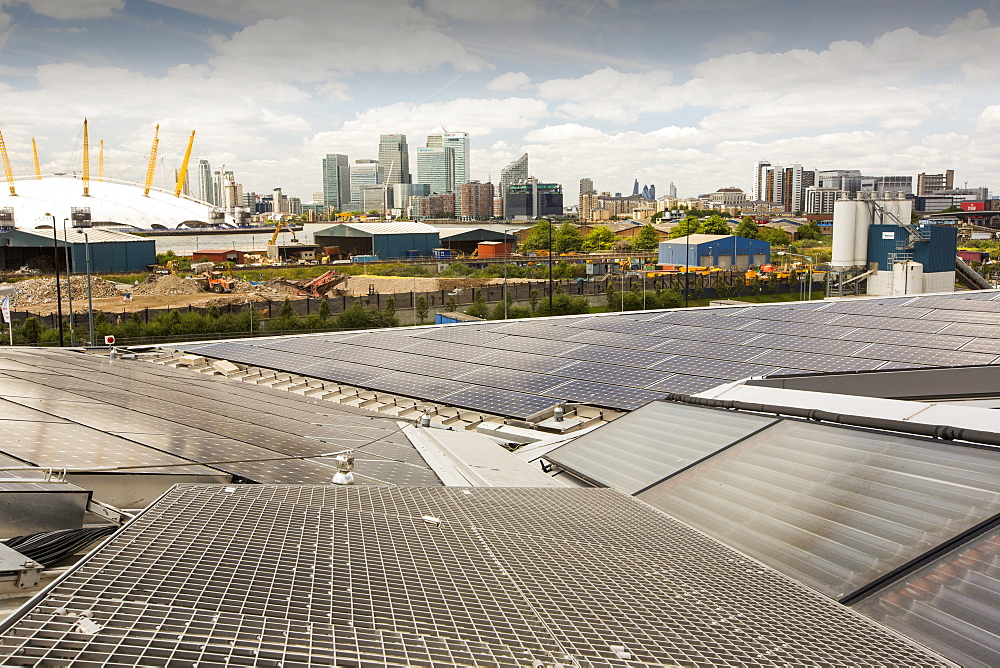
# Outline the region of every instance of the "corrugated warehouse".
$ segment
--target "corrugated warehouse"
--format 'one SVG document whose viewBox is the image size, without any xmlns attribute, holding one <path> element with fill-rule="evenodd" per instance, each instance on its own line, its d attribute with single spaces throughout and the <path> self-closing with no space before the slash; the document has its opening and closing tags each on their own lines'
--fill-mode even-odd
<svg viewBox="0 0 1000 668">
<path fill-rule="evenodd" d="M 921 225 L 916 228 L 926 241 L 915 243 L 911 253 L 913 260 L 922 264 L 924 273 L 954 272 L 957 243 L 957 228 L 948 226 L 934 225 Z M 868 229 L 868 261 L 877 263 L 880 270 L 891 269 L 893 262 L 890 256 L 900 254 L 902 245 L 908 240 L 909 235 L 906 228 L 893 224 L 886 225 L 871 225 Z"/>
<path fill-rule="evenodd" d="M 52 229 L 28 230 L 11 230 L 0 232 L 0 269 L 11 271 L 25 265 L 52 269 L 54 255 L 56 264 L 61 270 L 66 268 L 66 246 L 69 245 L 69 265 L 72 272 L 81 273 L 86 272 L 88 240 L 91 259 L 91 271 L 95 273 L 126 272 L 144 271 L 147 266 L 156 262 L 155 242 L 135 235 L 101 228 L 90 228 L 85 232 L 70 229 L 65 232 L 61 229 L 57 229 L 54 243 Z M 54 254 L 54 245 L 59 249 Z"/>
<path fill-rule="evenodd" d="M 321 247 L 338 246 L 348 255 L 377 255 L 381 260 L 410 257 L 415 250 L 417 255 L 431 257 L 433 249 L 441 246 L 438 230 L 430 225 L 414 222 L 394 222 L 390 223 L 343 223 L 314 233 L 315 242 Z"/>
<path fill-rule="evenodd" d="M 671 264 L 728 268 L 734 266 L 743 267 L 766 264 L 769 260 L 770 252 L 770 244 L 764 241 L 731 235 L 718 235 L 695 234 L 659 243 L 659 264 Z"/>
<path fill-rule="evenodd" d="M 500 242 L 506 241 L 512 243 L 516 241 L 515 235 L 480 227 L 478 228 L 456 228 L 439 230 L 442 247 L 470 254 L 476 251 L 479 243 L 487 241 Z"/>
</svg>

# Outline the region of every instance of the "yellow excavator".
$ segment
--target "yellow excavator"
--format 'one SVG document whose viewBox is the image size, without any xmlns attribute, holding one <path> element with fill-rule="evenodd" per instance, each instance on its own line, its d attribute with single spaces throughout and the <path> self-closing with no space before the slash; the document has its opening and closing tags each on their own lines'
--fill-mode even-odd
<svg viewBox="0 0 1000 668">
<path fill-rule="evenodd" d="M 282 221 L 278 221 L 275 226 L 273 235 L 268 242 L 269 247 L 270 246 L 276 245 L 276 241 L 280 232 L 287 227 L 292 233 L 291 243 L 298 243 L 298 239 L 296 238 L 295 233 L 291 226 L 286 226 Z"/>
</svg>

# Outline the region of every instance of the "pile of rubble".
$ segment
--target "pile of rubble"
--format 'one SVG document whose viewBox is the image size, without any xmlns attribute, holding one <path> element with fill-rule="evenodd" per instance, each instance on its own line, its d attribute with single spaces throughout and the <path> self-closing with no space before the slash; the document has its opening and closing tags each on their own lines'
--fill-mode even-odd
<svg viewBox="0 0 1000 668">
<path fill-rule="evenodd" d="M 235 284 L 233 290 L 234 293 L 254 294 L 261 295 L 277 294 L 279 291 L 267 283 L 261 283 L 255 284 L 242 281 Z"/>
<path fill-rule="evenodd" d="M 144 282 L 134 287 L 132 291 L 133 295 L 191 295 L 205 292 L 199 281 L 186 279 L 175 275 L 163 275 L 151 274 Z"/>
<path fill-rule="evenodd" d="M 57 301 L 57 294 L 56 280 L 52 278 L 40 278 L 21 281 L 17 283 L 12 299 L 12 305 L 17 307 L 53 303 Z M 91 277 L 91 296 L 95 299 L 111 297 L 120 297 L 123 293 L 115 284 L 98 277 Z M 87 278 L 83 276 L 74 276 L 69 286 L 74 300 L 87 298 Z M 69 296 L 66 280 L 61 278 L 59 292 L 65 302 Z"/>
</svg>

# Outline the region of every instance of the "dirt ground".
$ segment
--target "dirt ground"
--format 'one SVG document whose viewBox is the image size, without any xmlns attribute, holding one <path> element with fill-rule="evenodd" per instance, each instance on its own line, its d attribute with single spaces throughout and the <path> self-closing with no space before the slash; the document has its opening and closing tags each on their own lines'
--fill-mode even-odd
<svg viewBox="0 0 1000 668">
<path fill-rule="evenodd" d="M 198 306 L 205 306 L 207 302 L 220 303 L 214 300 L 227 300 L 233 303 L 244 303 L 254 295 L 242 294 L 219 295 L 211 292 L 191 295 L 135 295 L 130 302 L 122 298 L 113 298 L 93 299 L 93 309 L 108 313 L 141 311 L 147 308 L 153 309 L 164 308 L 184 308 L 189 305 Z M 56 311 L 56 303 L 23 307 L 32 312 L 42 315 L 47 315 Z M 74 297 L 73 309 L 76 314 L 86 313 L 87 305 L 86 296 L 81 299 Z M 68 301 L 63 299 L 63 314 L 68 315 Z M 273 295 L 272 300 L 283 300 L 286 295 Z M 291 297 L 292 301 L 299 298 Z"/>
</svg>

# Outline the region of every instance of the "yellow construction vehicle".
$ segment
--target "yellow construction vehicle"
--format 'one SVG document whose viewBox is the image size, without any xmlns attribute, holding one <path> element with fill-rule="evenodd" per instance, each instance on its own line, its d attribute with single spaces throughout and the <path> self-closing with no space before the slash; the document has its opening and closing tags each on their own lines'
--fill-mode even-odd
<svg viewBox="0 0 1000 668">
<path fill-rule="evenodd" d="M 294 230 L 290 226 L 286 226 L 282 221 L 278 221 L 275 226 L 273 235 L 268 242 L 268 245 L 271 246 L 276 245 L 276 241 L 280 232 L 287 227 L 292 233 L 291 243 L 298 243 L 298 239 L 296 238 Z"/>
</svg>

